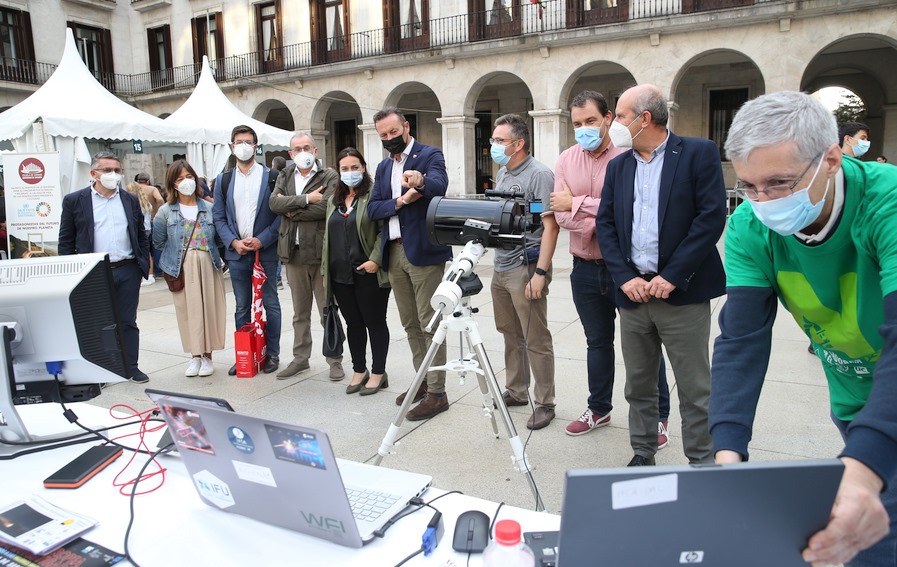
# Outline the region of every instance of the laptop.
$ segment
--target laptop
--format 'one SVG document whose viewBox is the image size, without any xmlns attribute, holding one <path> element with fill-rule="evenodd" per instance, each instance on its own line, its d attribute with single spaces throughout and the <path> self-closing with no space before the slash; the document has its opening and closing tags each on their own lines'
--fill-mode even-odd
<svg viewBox="0 0 897 567">
<path fill-rule="evenodd" d="M 826 526 L 843 470 L 843 464 L 837 459 L 778 462 L 751 462 L 728 465 L 694 465 L 573 470 L 567 471 L 557 557 L 558 567 L 576 567 L 592 565 L 661 567 L 694 564 L 703 567 L 752 567 L 758 565 L 807 567 L 800 555 L 810 536 Z"/>
<path fill-rule="evenodd" d="M 170 400 L 188 401 L 200 405 L 205 405 L 209 407 L 218 407 L 230 411 L 234 411 L 230 404 L 226 400 L 219 398 L 209 397 L 192 394 L 182 394 L 148 388 L 144 391 L 158 406 L 160 397 L 165 397 Z M 157 449 L 164 449 L 170 445 L 173 447 L 168 450 L 167 454 L 178 453 L 178 446 L 174 441 L 170 430 L 167 426 L 156 446 Z"/>
<path fill-rule="evenodd" d="M 250 416 L 192 402 L 183 395 L 172 397 L 155 394 L 154 399 L 172 432 L 183 462 L 202 501 L 213 507 L 347 546 L 357 548 L 374 539 L 376 531 L 407 506 L 412 499 L 424 493 L 432 483 L 431 476 L 336 459 L 327 435 L 320 430 Z"/>
</svg>

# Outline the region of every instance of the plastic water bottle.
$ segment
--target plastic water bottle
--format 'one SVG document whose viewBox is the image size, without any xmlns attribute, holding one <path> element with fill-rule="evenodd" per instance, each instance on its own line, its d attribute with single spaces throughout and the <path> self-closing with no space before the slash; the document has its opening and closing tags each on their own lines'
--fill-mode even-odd
<svg viewBox="0 0 897 567">
<path fill-rule="evenodd" d="M 495 538 L 484 550 L 482 560 L 483 567 L 535 567 L 535 557 L 531 549 L 521 541 L 521 527 L 517 521 L 508 519 L 497 522 L 495 526 Z"/>
</svg>

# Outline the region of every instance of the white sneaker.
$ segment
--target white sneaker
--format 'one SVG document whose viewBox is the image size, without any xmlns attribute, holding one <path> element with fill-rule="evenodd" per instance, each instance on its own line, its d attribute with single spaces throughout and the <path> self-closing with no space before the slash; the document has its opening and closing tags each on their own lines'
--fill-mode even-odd
<svg viewBox="0 0 897 567">
<path fill-rule="evenodd" d="M 142 286 L 146 286 L 153 285 L 155 281 L 154 275 L 150 275 L 150 276 L 142 281 L 140 285 Z"/>
<path fill-rule="evenodd" d="M 198 375 L 200 371 L 201 363 L 200 357 L 193 357 L 189 362 L 185 371 L 185 377 L 194 377 Z"/>
<path fill-rule="evenodd" d="M 200 367 L 198 373 L 199 376 L 208 376 L 213 374 L 215 370 L 211 359 L 202 355 Z"/>
</svg>

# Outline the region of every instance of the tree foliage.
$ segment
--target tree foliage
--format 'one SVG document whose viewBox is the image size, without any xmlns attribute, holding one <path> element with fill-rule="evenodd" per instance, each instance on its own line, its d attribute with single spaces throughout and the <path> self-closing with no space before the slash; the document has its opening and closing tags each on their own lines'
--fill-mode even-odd
<svg viewBox="0 0 897 567">
<path fill-rule="evenodd" d="M 839 125 L 848 122 L 865 122 L 867 116 L 865 107 L 861 99 L 856 95 L 852 93 L 845 93 L 842 97 L 841 101 L 838 106 L 833 112 Z"/>
</svg>

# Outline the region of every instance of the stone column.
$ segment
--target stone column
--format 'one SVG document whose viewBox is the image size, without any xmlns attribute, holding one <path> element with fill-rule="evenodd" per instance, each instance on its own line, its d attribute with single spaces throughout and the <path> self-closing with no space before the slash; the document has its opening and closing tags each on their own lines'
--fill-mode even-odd
<svg viewBox="0 0 897 567">
<path fill-rule="evenodd" d="M 668 119 L 667 128 L 671 131 L 676 132 L 676 119 L 678 112 L 679 108 L 679 104 L 671 100 L 667 102 L 668 110 Z"/>
<path fill-rule="evenodd" d="M 316 147 L 318 148 L 318 157 L 322 162 L 325 167 L 332 164 L 327 163 L 332 159 L 335 158 L 336 154 L 333 148 L 328 147 L 328 138 L 330 134 L 329 130 L 313 129 L 309 131 Z"/>
<path fill-rule="evenodd" d="M 369 174 L 373 177 L 378 163 L 385 157 L 385 153 L 374 123 L 367 123 L 358 125 L 358 128 L 362 133 L 362 148 L 358 148 L 363 154 L 368 165 Z"/>
<path fill-rule="evenodd" d="M 437 118 L 437 122 L 442 125 L 443 138 L 442 149 L 445 157 L 448 179 L 448 194 L 457 194 L 476 193 L 476 184 L 475 139 L 474 126 L 479 120 L 475 118 L 461 115 Z"/>
<path fill-rule="evenodd" d="M 531 152 L 535 158 L 553 170 L 557 159 L 566 142 L 570 123 L 570 115 L 568 111 L 560 109 L 530 111 L 529 114 L 533 119 L 532 145 Z"/>
</svg>

